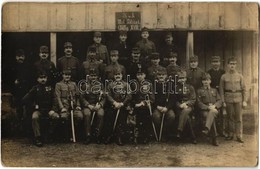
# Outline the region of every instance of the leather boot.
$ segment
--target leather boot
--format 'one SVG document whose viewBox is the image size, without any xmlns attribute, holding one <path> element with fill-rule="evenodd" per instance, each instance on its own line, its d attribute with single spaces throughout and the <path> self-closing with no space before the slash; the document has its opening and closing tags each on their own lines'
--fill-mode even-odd
<svg viewBox="0 0 260 169">
<path fill-rule="evenodd" d="M 120 146 L 122 146 L 123 145 L 122 138 L 119 136 L 116 141 L 116 144 Z"/>
</svg>

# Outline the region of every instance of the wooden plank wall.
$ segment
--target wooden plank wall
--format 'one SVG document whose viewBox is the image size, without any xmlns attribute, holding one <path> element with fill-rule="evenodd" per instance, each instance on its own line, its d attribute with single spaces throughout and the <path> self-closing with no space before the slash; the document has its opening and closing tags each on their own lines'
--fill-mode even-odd
<svg viewBox="0 0 260 169">
<path fill-rule="evenodd" d="M 205 30 L 258 30 L 258 3 L 240 3 L 236 2 L 228 3 L 207 3 L 203 2 L 183 3 L 180 2 L 176 3 L 106 3 L 48 3 L 22 2 L 10 2 L 3 5 L 3 22 L 2 31 L 6 32 L 19 31 L 26 31 L 30 32 L 35 31 L 51 32 L 68 31 L 92 31 L 93 29 L 98 30 L 111 31 L 115 30 L 115 12 L 130 11 L 137 11 L 141 12 L 141 27 L 145 26 L 152 29 L 164 29 Z"/>
</svg>

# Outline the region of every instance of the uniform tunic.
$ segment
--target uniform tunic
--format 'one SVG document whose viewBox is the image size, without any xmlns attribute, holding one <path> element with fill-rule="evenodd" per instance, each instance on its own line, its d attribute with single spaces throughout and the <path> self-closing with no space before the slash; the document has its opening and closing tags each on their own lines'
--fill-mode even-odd
<svg viewBox="0 0 260 169">
<path fill-rule="evenodd" d="M 93 47 L 97 48 L 96 49 L 96 60 L 98 61 L 102 60 L 104 64 L 108 64 L 110 63 L 108 51 L 106 46 L 102 44 L 94 44 L 96 43 L 92 44 L 92 45 L 88 47 L 88 51 L 89 53 L 89 49 Z"/>
<path fill-rule="evenodd" d="M 72 80 L 79 80 L 80 76 L 80 71 L 81 67 L 79 66 L 81 66 L 79 62 L 78 58 L 77 58 L 73 56 L 69 57 L 64 56 L 60 58 L 59 57 L 57 64 L 57 68 L 59 72 L 63 72 L 61 71 L 69 69 L 71 70 L 71 76 Z"/>
<path fill-rule="evenodd" d="M 200 68 L 198 67 L 194 69 L 191 68 L 187 70 L 187 83 L 192 85 L 196 91 L 199 87 L 203 86 L 202 85 L 202 76 L 204 73 L 204 71 Z"/>
<path fill-rule="evenodd" d="M 213 69 L 209 69 L 207 72 L 210 74 L 211 78 L 211 87 L 215 88 L 219 90 L 219 85 L 221 76 L 226 72 L 222 69 L 215 70 L 212 68 Z"/>
</svg>

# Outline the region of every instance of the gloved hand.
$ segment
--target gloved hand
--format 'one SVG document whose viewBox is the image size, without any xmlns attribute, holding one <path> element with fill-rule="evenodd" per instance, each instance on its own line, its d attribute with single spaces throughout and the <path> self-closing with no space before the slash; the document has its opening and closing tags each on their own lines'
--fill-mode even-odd
<svg viewBox="0 0 260 169">
<path fill-rule="evenodd" d="M 82 107 L 78 106 L 77 105 L 76 110 L 80 111 L 82 109 L 80 108 Z"/>
<path fill-rule="evenodd" d="M 62 108 L 61 110 L 62 114 L 63 112 L 67 112 L 67 109 L 66 108 Z"/>
</svg>

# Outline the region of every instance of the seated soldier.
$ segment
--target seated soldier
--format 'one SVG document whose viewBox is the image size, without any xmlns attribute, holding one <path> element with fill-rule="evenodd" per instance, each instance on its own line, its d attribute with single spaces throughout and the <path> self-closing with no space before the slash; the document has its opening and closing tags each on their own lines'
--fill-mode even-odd
<svg viewBox="0 0 260 169">
<path fill-rule="evenodd" d="M 89 79 L 88 83 L 84 86 L 85 90 L 84 89 L 85 92 L 81 94 L 81 99 L 83 108 L 84 119 L 84 123 L 85 131 L 86 135 L 85 144 L 89 144 L 91 141 L 91 126 L 94 125 L 93 123 L 96 118 L 96 120 L 94 132 L 92 135 L 95 139 L 98 144 L 102 143 L 101 142 L 101 132 L 103 127 L 104 111 L 103 107 L 105 103 L 105 99 L 103 95 L 102 83 L 98 80 L 98 73 L 95 69 L 91 69 L 89 73 Z"/>
<path fill-rule="evenodd" d="M 202 77 L 202 82 L 203 86 L 199 89 L 197 91 L 197 96 L 198 94 L 197 100 L 198 106 L 201 111 L 202 115 L 202 116 L 206 118 L 206 121 L 204 129 L 202 132 L 207 135 L 208 135 L 209 131 L 212 131 L 212 144 L 216 146 L 218 146 L 217 137 L 217 133 L 216 129 L 215 118 L 217 117 L 218 111 L 218 110 L 221 106 L 221 99 L 217 89 L 213 88 L 210 87 L 211 79 L 210 75 L 207 73 L 205 73 Z"/>
<path fill-rule="evenodd" d="M 179 118 L 178 129 L 177 138 L 180 138 L 183 133 L 184 128 L 188 123 L 189 128 L 191 132 L 192 141 L 195 145 L 197 143 L 193 130 L 191 123 L 190 114 L 192 112 L 194 105 L 196 101 L 196 96 L 194 88 L 190 85 L 186 83 L 187 79 L 187 76 L 186 71 L 181 70 L 177 75 L 178 75 L 178 81 L 177 86 L 175 91 L 176 99 L 177 99 L 176 106 L 176 111 L 177 115 Z"/>
<path fill-rule="evenodd" d="M 63 80 L 57 83 L 55 87 L 55 92 L 57 99 L 59 112 L 58 116 L 62 119 L 61 120 L 63 131 L 60 132 L 64 134 L 65 134 L 63 139 L 67 142 L 68 140 L 69 142 L 69 130 L 69 125 L 70 111 L 73 111 L 74 118 L 75 124 L 75 128 L 83 118 L 83 113 L 82 115 L 79 99 L 79 95 L 76 83 L 72 81 L 71 80 L 71 71 L 72 70 L 68 69 L 67 70 L 63 70 L 62 75 Z"/>
<path fill-rule="evenodd" d="M 38 84 L 33 87 L 23 98 L 22 101 L 23 103 L 27 103 L 31 101 L 33 102 L 33 106 L 32 121 L 32 127 L 35 139 L 34 142 L 36 146 L 40 147 L 43 145 L 42 140 L 42 136 L 41 130 L 40 121 L 43 117 L 47 119 L 51 114 L 55 113 L 52 109 L 52 103 L 54 96 L 54 91 L 51 85 L 47 85 L 47 73 L 42 71 L 38 72 L 38 76 L 37 78 Z M 42 131 L 46 131 L 45 127 Z M 44 134 L 49 134 L 47 133 L 46 133 Z"/>
<path fill-rule="evenodd" d="M 169 56 L 168 60 L 169 58 L 169 64 L 166 68 L 168 76 L 171 76 L 173 80 L 174 78 L 175 80 L 175 77 L 180 70 L 181 69 L 179 65 L 177 65 L 177 53 L 170 52 Z"/>
<path fill-rule="evenodd" d="M 160 62 L 159 53 L 152 53 L 150 57 L 151 61 L 151 65 L 147 70 L 147 78 L 152 81 L 154 81 L 157 77 L 157 73 L 160 68 L 160 70 L 163 69 L 167 70 L 159 64 Z"/>
</svg>

